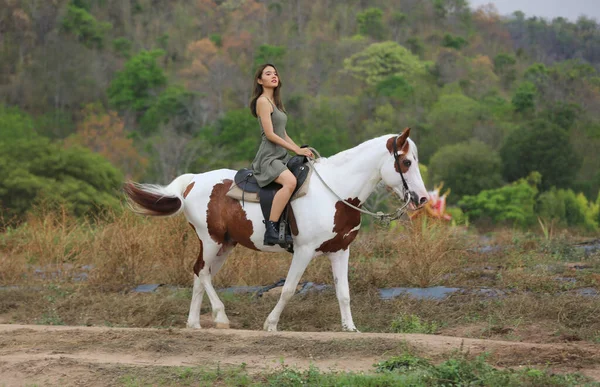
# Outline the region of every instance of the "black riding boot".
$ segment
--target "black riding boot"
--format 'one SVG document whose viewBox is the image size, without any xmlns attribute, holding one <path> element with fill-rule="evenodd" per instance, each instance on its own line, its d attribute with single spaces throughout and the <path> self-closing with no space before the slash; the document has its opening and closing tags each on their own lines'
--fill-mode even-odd
<svg viewBox="0 0 600 387">
<path fill-rule="evenodd" d="M 275 245 L 279 243 L 279 231 L 278 222 L 270 221 L 270 220 L 265 222 L 266 230 L 264 237 L 264 245 L 271 246 Z"/>
</svg>

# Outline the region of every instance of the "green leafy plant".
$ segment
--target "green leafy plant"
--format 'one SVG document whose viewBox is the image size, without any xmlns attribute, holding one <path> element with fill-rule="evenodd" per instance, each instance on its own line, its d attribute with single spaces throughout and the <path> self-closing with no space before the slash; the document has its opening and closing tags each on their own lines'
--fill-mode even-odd
<svg viewBox="0 0 600 387">
<path fill-rule="evenodd" d="M 439 328 L 438 324 L 435 322 L 428 322 L 422 321 L 420 317 L 416 315 L 412 314 L 402 314 L 393 320 L 390 327 L 391 331 L 397 333 L 416 333 L 431 334 L 436 333 Z"/>
</svg>

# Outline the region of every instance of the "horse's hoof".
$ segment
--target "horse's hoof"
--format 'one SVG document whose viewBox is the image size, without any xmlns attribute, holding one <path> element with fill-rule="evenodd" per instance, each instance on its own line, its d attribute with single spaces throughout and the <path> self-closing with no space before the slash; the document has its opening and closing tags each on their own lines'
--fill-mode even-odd
<svg viewBox="0 0 600 387">
<path fill-rule="evenodd" d="M 201 328 L 199 321 L 198 323 L 188 323 L 187 326 L 186 324 L 187 328 L 194 329 L 201 329 Z"/>
<path fill-rule="evenodd" d="M 263 330 L 269 332 L 276 332 L 277 330 L 277 325 L 269 324 L 267 321 L 263 326 Z"/>
<path fill-rule="evenodd" d="M 230 328 L 230 324 L 228 323 L 222 323 L 218 322 L 216 323 L 215 324 L 215 328 L 218 329 L 228 329 Z"/>
</svg>

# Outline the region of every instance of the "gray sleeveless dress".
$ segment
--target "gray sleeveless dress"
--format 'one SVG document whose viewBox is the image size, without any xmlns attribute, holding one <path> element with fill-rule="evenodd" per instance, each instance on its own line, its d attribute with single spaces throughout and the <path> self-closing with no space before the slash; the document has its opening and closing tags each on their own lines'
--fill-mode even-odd
<svg viewBox="0 0 600 387">
<path fill-rule="evenodd" d="M 262 139 L 256 156 L 252 164 L 252 168 L 255 177 L 260 187 L 264 187 L 274 181 L 281 173 L 287 169 L 286 164 L 290 157 L 286 149 L 268 140 L 265 133 L 259 116 L 258 120 L 261 130 L 261 135 Z M 285 128 L 287 121 L 287 115 L 276 107 L 271 101 L 269 101 L 273 107 L 273 111 L 271 117 L 274 133 L 285 140 Z"/>
</svg>

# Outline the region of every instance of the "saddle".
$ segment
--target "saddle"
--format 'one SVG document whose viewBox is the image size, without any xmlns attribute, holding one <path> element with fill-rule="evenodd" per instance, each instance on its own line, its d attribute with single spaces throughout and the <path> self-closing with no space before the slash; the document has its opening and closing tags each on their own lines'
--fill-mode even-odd
<svg viewBox="0 0 600 387">
<path fill-rule="evenodd" d="M 269 220 L 273 199 L 277 191 L 282 187 L 280 184 L 273 182 L 266 186 L 261 188 L 258 184 L 252 170 L 247 168 L 243 168 L 237 172 L 234 178 L 234 183 L 226 195 L 234 199 L 242 201 L 242 206 L 246 201 L 251 202 L 260 203 L 261 208 L 265 221 Z M 284 211 L 280 220 L 280 246 L 285 248 L 289 251 L 293 251 L 293 247 L 285 243 L 285 236 L 289 231 L 288 219 L 291 209 L 290 202 L 302 196 L 306 195 L 309 181 L 312 173 L 312 168 L 308 163 L 308 159 L 304 156 L 294 156 L 285 164 L 288 168 L 297 179 L 297 185 Z"/>
</svg>

